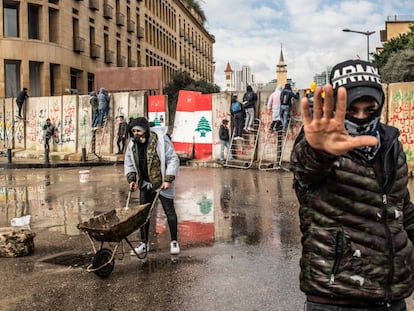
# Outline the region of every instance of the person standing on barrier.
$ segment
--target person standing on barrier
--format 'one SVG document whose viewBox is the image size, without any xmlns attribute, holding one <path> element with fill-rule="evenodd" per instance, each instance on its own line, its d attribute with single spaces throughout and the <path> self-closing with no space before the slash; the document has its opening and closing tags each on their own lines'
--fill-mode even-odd
<svg viewBox="0 0 414 311">
<path fill-rule="evenodd" d="M 103 127 L 109 116 L 109 109 L 110 111 L 109 105 L 111 97 L 108 93 L 108 92 L 105 88 L 101 87 L 99 92 L 97 96 L 98 102 L 98 114 L 99 112 L 98 125 L 102 127 Z"/>
<path fill-rule="evenodd" d="M 280 114 L 280 98 L 282 90 L 282 86 L 278 85 L 275 90 L 269 97 L 267 105 L 267 108 L 271 110 L 272 112 L 272 122 L 269 129 L 272 133 L 274 132 L 278 132 L 282 130 L 282 124 Z"/>
<path fill-rule="evenodd" d="M 89 95 L 89 102 L 91 106 L 92 116 L 91 128 L 94 129 L 96 129 L 98 125 L 99 119 L 98 100 L 97 96 L 96 91 L 92 91 Z"/>
<path fill-rule="evenodd" d="M 234 140 L 243 140 L 243 136 L 242 138 L 243 132 L 244 116 L 244 112 L 243 105 L 237 100 L 237 96 L 238 95 L 234 94 L 232 96 L 230 108 L 230 113 L 232 117 L 233 115 L 234 121 Z"/>
<path fill-rule="evenodd" d="M 323 88 L 319 87 L 315 90 L 313 116 L 310 111 L 308 98 L 303 98 L 301 104 L 303 115 L 303 130 L 296 140 L 292 150 L 290 165 L 294 175 L 294 186 L 300 205 L 300 226 L 302 234 L 302 256 L 300 262 L 300 288 L 307 295 L 306 311 L 344 311 L 349 310 L 406 311 L 405 299 L 414 292 L 414 209 L 407 186 L 408 172 L 406 157 L 399 139 L 399 129 L 382 123 L 380 118 L 385 98 L 378 69 L 371 63 L 360 60 L 347 60 L 332 67 L 329 84 Z"/>
<path fill-rule="evenodd" d="M 23 105 L 26 101 L 29 96 L 28 94 L 28 90 L 25 86 L 18 94 L 16 98 L 16 103 L 18 107 L 18 118 L 23 119 L 22 113 Z"/>
<path fill-rule="evenodd" d="M 280 112 L 282 123 L 282 129 L 285 133 L 286 132 L 288 127 L 290 117 L 290 113 L 291 107 L 293 102 L 292 101 L 296 99 L 299 99 L 299 94 L 294 92 L 291 88 L 291 84 L 287 83 L 281 93 L 280 100 L 281 105 L 280 106 Z"/>
<path fill-rule="evenodd" d="M 255 93 L 250 85 L 248 85 L 246 89 L 246 93 L 243 96 L 242 103 L 243 101 L 244 110 L 246 115 L 244 127 L 244 131 L 248 132 L 249 131 L 253 131 L 254 129 L 253 124 L 254 126 L 255 113 L 255 109 L 258 98 L 256 93 Z"/>
<path fill-rule="evenodd" d="M 161 188 L 159 196 L 162 206 L 167 217 L 167 221 L 169 226 L 171 239 L 170 246 L 170 253 L 177 256 L 180 252 L 178 240 L 178 226 L 177 217 L 174 205 L 174 198 L 175 194 L 174 185 L 174 180 L 178 173 L 180 162 L 169 137 L 164 133 L 165 129 L 160 127 L 150 127 L 147 119 L 143 117 L 130 120 L 130 141 L 125 152 L 124 171 L 131 191 L 140 190 L 140 204 L 152 203 L 156 196 L 156 189 Z M 146 253 L 149 249 L 149 232 L 150 224 L 149 220 L 141 229 L 140 234 L 141 241 L 135 249 L 136 253 L 141 254 Z M 131 255 L 136 255 L 132 251 Z"/>
</svg>

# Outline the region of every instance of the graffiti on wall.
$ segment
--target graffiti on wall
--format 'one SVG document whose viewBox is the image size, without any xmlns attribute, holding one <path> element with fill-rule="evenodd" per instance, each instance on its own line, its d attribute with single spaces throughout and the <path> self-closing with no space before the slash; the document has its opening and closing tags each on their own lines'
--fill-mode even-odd
<svg viewBox="0 0 414 311">
<path fill-rule="evenodd" d="M 74 136 L 75 138 L 75 128 L 74 119 L 75 121 L 76 108 L 75 97 L 71 96 L 66 104 L 63 108 L 62 115 L 62 120 L 61 129 L 62 127 L 61 138 L 62 144 L 73 142 L 75 141 Z"/>
<path fill-rule="evenodd" d="M 399 138 L 404 147 L 405 152 L 409 163 L 414 163 L 414 94 L 414 90 L 403 90 L 400 88 L 394 91 L 391 88 L 390 93 L 391 96 L 388 108 L 388 124 L 392 125 L 398 128 L 400 132 L 400 136 Z"/>
</svg>

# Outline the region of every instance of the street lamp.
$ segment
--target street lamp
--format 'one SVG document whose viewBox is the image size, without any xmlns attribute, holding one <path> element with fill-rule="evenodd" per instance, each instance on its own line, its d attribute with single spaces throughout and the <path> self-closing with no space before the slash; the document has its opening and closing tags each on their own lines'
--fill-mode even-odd
<svg viewBox="0 0 414 311">
<path fill-rule="evenodd" d="M 369 61 L 369 36 L 375 33 L 375 31 L 365 31 L 367 32 L 351 30 L 347 28 L 342 30 L 344 32 L 350 32 L 362 34 L 366 36 L 367 38 L 367 61 Z"/>
</svg>

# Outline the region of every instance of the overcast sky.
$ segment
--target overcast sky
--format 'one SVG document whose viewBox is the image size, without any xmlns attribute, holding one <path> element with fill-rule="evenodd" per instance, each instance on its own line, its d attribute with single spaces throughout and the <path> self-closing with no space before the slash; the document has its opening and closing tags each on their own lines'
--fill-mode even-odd
<svg viewBox="0 0 414 311">
<path fill-rule="evenodd" d="M 256 82 L 266 83 L 276 78 L 276 66 L 279 60 L 281 45 L 288 72 L 288 77 L 296 82 L 296 87 L 303 89 L 309 87 L 315 73 L 322 73 L 327 67 L 346 59 L 359 58 L 365 60 L 367 56 L 367 36 L 362 34 L 342 32 L 344 28 L 360 31 L 376 31 L 370 38 L 370 51 L 374 52 L 376 47 L 382 46 L 380 39 L 380 30 L 384 30 L 387 17 L 393 15 L 414 17 L 414 0 L 388 0 L 383 1 L 375 0 L 355 1 L 325 0 L 288 0 L 284 1 L 270 0 L 199 0 L 207 18 L 206 29 L 214 36 L 216 41 L 213 47 L 213 55 L 215 62 L 215 82 L 224 90 L 224 72 L 226 64 L 230 62 L 233 70 L 240 70 L 242 65 L 250 66 Z"/>
</svg>

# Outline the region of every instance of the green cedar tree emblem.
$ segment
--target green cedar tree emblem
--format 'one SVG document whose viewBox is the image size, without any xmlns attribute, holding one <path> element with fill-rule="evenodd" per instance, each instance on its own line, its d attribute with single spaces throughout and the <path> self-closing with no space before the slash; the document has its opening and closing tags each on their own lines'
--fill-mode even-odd
<svg viewBox="0 0 414 311">
<path fill-rule="evenodd" d="M 199 121 L 196 129 L 194 130 L 200 132 L 200 137 L 206 137 L 206 133 L 211 132 L 212 130 L 209 123 L 207 119 L 203 116 Z"/>
<path fill-rule="evenodd" d="M 202 198 L 196 203 L 198 204 L 200 208 L 200 212 L 203 214 L 207 214 L 211 212 L 212 208 L 212 200 L 207 198 L 206 195 L 202 195 Z"/>
<path fill-rule="evenodd" d="M 154 125 L 157 126 L 161 126 L 161 124 L 158 118 L 159 117 L 155 117 L 154 121 Z"/>
</svg>

